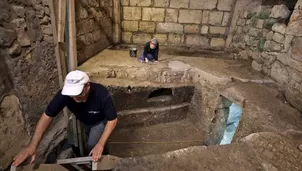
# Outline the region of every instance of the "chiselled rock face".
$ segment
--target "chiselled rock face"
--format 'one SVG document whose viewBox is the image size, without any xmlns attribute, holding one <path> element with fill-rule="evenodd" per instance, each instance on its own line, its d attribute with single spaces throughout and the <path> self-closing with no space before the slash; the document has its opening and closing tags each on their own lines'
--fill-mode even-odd
<svg viewBox="0 0 302 171">
<path fill-rule="evenodd" d="M 0 169 L 4 169 L 8 167 L 12 160 L 19 151 L 26 145 L 27 145 L 29 138 L 29 136 L 25 128 L 25 123 L 22 114 L 21 110 L 21 106 L 18 98 L 14 95 L 8 95 L 3 98 L 2 103 L 0 100 L 0 135 L 1 139 L 0 146 L 0 153 L 2 157 L 0 159 Z"/>
</svg>

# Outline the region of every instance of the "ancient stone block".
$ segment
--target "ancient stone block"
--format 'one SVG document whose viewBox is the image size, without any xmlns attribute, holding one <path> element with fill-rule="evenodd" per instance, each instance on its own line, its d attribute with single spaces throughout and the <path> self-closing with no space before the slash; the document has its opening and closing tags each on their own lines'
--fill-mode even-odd
<svg viewBox="0 0 302 171">
<path fill-rule="evenodd" d="M 211 13 L 210 11 L 209 23 L 212 25 L 216 25 L 220 26 L 222 22 L 223 14 L 223 12 L 217 11 L 212 11 Z"/>
<path fill-rule="evenodd" d="M 266 35 L 266 39 L 268 40 L 272 40 L 274 33 L 275 32 L 271 31 Z"/>
<path fill-rule="evenodd" d="M 124 31 L 128 32 L 131 31 L 135 31 L 133 32 L 138 31 L 138 21 L 123 21 L 122 23 L 122 27 Z"/>
<path fill-rule="evenodd" d="M 293 43 L 292 51 L 292 55 L 291 55 L 293 59 L 297 60 L 301 62 L 302 62 L 302 38 L 296 38 Z"/>
<path fill-rule="evenodd" d="M 286 30 L 286 25 L 283 23 L 275 23 L 272 28 L 272 30 L 279 33 L 284 34 Z"/>
<path fill-rule="evenodd" d="M 264 62 L 264 65 L 269 66 L 271 66 L 275 61 L 277 57 L 275 56 L 277 55 L 273 55 L 265 52 L 263 52 L 262 51 L 261 56 Z"/>
<path fill-rule="evenodd" d="M 161 44 L 165 44 L 166 43 L 168 39 L 168 35 L 166 34 L 154 34 L 153 37 L 157 39 L 160 45 Z"/>
<path fill-rule="evenodd" d="M 233 3 L 234 3 L 234 0 L 218 0 L 217 10 L 218 9 L 220 11 L 231 11 Z"/>
<path fill-rule="evenodd" d="M 139 34 L 134 34 L 132 37 L 133 43 L 138 43 L 143 44 L 151 40 L 151 35 L 149 34 L 141 33 L 137 33 Z"/>
<path fill-rule="evenodd" d="M 51 25 L 47 25 L 49 26 L 44 26 L 42 29 L 42 33 L 48 35 L 52 35 L 53 34 Z"/>
<path fill-rule="evenodd" d="M 145 32 L 149 32 L 153 33 L 155 30 L 155 23 L 153 22 L 142 22 L 142 20 L 139 24 L 139 31 Z"/>
<path fill-rule="evenodd" d="M 225 40 L 222 38 L 211 38 L 211 44 L 210 42 L 211 47 L 224 47 L 225 45 Z"/>
<path fill-rule="evenodd" d="M 130 0 L 121 0 L 121 5 L 124 6 L 129 6 Z"/>
<path fill-rule="evenodd" d="M 265 38 L 270 31 L 271 30 L 266 29 L 262 29 L 262 37 L 264 37 Z"/>
<path fill-rule="evenodd" d="M 0 27 L 0 47 L 10 47 L 15 39 L 17 38 L 16 32 L 13 30 L 7 29 Z"/>
<path fill-rule="evenodd" d="M 168 7 L 169 3 L 169 0 L 154 0 L 154 7 Z"/>
<path fill-rule="evenodd" d="M 199 33 L 199 25 L 185 25 L 184 28 L 184 32 L 187 33 Z"/>
<path fill-rule="evenodd" d="M 29 37 L 25 31 L 23 30 L 25 29 L 18 29 L 17 32 L 18 34 L 17 39 L 19 43 L 21 46 L 22 47 L 26 47 L 31 45 L 31 43 Z M 47 35 L 52 35 L 52 31 L 51 27 L 44 27 L 43 29 L 42 27 L 42 32 Z"/>
<path fill-rule="evenodd" d="M 201 34 L 208 34 L 209 27 L 207 26 L 202 26 L 201 29 Z"/>
<path fill-rule="evenodd" d="M 202 11 L 198 10 L 180 10 L 179 13 L 179 20 L 178 18 L 179 23 L 195 23 L 197 24 L 201 23 L 202 17 Z"/>
<path fill-rule="evenodd" d="M 170 0 L 170 7 L 173 8 L 188 8 L 189 0 Z"/>
<path fill-rule="evenodd" d="M 286 84 L 288 81 L 289 74 L 284 65 L 278 61 L 275 61 L 272 65 L 271 73 L 271 77 L 279 83 L 284 84 Z"/>
<path fill-rule="evenodd" d="M 164 21 L 165 13 L 165 9 L 161 8 L 143 8 L 143 10 L 142 19 L 146 21 Z"/>
<path fill-rule="evenodd" d="M 102 36 L 102 33 L 100 29 L 95 30 L 93 33 L 92 31 L 92 37 L 93 35 L 94 42 L 96 42 L 100 40 Z"/>
<path fill-rule="evenodd" d="M 292 41 L 294 37 L 295 36 L 288 35 L 285 37 L 284 46 L 284 50 L 283 48 L 282 52 L 288 52 L 289 48 L 290 49 Z"/>
<path fill-rule="evenodd" d="M 224 12 L 222 23 L 222 26 L 227 26 L 230 20 L 230 13 L 228 12 Z"/>
<path fill-rule="evenodd" d="M 88 0 L 88 2 L 89 6 L 94 7 L 99 7 L 100 6 L 100 2 L 99 4 L 98 0 Z M 104 1 L 103 0 L 103 2 L 104 2 Z"/>
<path fill-rule="evenodd" d="M 210 26 L 210 33 L 213 34 L 225 34 L 226 30 L 226 28 L 224 27 L 220 27 Z"/>
<path fill-rule="evenodd" d="M 253 60 L 252 64 L 252 68 L 256 70 L 257 71 L 261 71 L 263 67 L 263 64 L 258 63 L 256 60 Z"/>
<path fill-rule="evenodd" d="M 286 19 L 288 18 L 290 14 L 290 10 L 286 7 L 287 6 L 283 4 L 281 5 L 276 5 L 272 8 L 271 12 L 270 17 L 278 19 Z"/>
<path fill-rule="evenodd" d="M 302 93 L 299 91 L 291 89 L 293 88 L 287 87 L 286 88 L 285 95 L 287 100 L 289 101 L 291 105 L 292 105 L 301 112 L 302 112 Z"/>
<path fill-rule="evenodd" d="M 151 0 L 130 0 L 130 6 L 151 6 Z"/>
<path fill-rule="evenodd" d="M 209 47 L 209 40 L 208 38 L 196 35 L 187 35 L 186 38 L 186 42 L 184 42 L 188 45 L 196 45 L 205 47 Z"/>
<path fill-rule="evenodd" d="M 262 19 L 258 19 L 257 22 L 256 27 L 262 29 L 263 28 L 264 20 Z"/>
<path fill-rule="evenodd" d="M 132 43 L 132 40 L 131 42 L 132 38 L 132 33 L 130 32 L 123 32 L 122 35 L 122 40 L 126 43 Z"/>
<path fill-rule="evenodd" d="M 280 51 L 281 49 L 281 45 L 273 41 L 267 40 L 264 45 L 264 49 L 268 51 Z"/>
<path fill-rule="evenodd" d="M 22 6 L 16 5 L 12 5 L 11 7 L 14 12 L 17 16 L 17 17 L 24 18 L 25 18 L 25 16 L 24 7 Z"/>
<path fill-rule="evenodd" d="M 209 23 L 210 13 L 211 12 L 206 10 L 204 11 L 203 12 L 202 23 L 205 24 Z"/>
<path fill-rule="evenodd" d="M 21 50 L 22 50 L 20 45 L 16 42 L 12 45 L 11 49 L 10 47 L 8 51 L 10 55 L 10 56 L 15 57 L 20 55 L 21 54 Z"/>
<path fill-rule="evenodd" d="M 178 9 L 166 9 L 166 16 L 165 21 L 168 22 L 177 22 L 178 18 Z"/>
<path fill-rule="evenodd" d="M 158 23 L 156 27 L 156 31 L 159 33 L 183 33 L 183 25 L 176 23 Z"/>
<path fill-rule="evenodd" d="M 142 15 L 141 12 L 141 7 L 123 7 L 123 18 L 126 20 L 140 20 Z"/>
<path fill-rule="evenodd" d="M 191 0 L 190 3 L 190 4 L 189 8 L 194 9 L 207 9 L 211 10 L 215 8 L 216 8 L 217 2 L 217 0 Z"/>
<path fill-rule="evenodd" d="M 181 41 L 181 36 L 177 34 L 169 34 L 168 37 L 168 42 L 174 44 L 179 44 Z"/>
<path fill-rule="evenodd" d="M 284 35 L 281 34 L 276 32 L 275 34 L 274 32 L 273 39 L 273 40 L 277 42 L 278 43 L 284 43 L 285 38 Z"/>
</svg>

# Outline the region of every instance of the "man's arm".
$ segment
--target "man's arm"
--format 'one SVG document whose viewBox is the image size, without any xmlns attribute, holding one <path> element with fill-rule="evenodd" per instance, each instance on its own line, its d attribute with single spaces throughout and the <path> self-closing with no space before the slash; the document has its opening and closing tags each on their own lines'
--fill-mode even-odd
<svg viewBox="0 0 302 171">
<path fill-rule="evenodd" d="M 27 147 L 15 157 L 13 164 L 14 166 L 18 166 L 19 165 L 23 162 L 29 157 L 32 156 L 31 163 L 35 160 L 35 154 L 39 144 L 46 130 L 49 126 L 52 120 L 52 118 L 43 113 L 39 120 L 37 125 L 33 136 L 31 141 Z"/>
</svg>

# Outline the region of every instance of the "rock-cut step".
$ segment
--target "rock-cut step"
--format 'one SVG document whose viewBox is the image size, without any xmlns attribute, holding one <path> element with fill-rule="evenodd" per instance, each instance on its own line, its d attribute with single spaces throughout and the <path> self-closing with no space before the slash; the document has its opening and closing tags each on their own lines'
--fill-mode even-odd
<svg viewBox="0 0 302 171">
<path fill-rule="evenodd" d="M 118 128 L 137 127 L 144 127 L 154 125 L 161 123 L 167 123 L 185 119 L 187 116 L 188 110 L 190 103 L 182 103 L 180 104 L 173 105 L 162 107 L 153 107 L 137 109 L 125 110 L 118 112 L 119 122 L 117 126 Z"/>
<path fill-rule="evenodd" d="M 161 154 L 166 152 L 189 147 L 192 146 L 198 146 L 203 145 L 203 139 L 202 135 L 198 129 L 189 121 L 186 119 L 178 121 L 169 123 L 163 123 L 151 126 L 138 128 L 133 127 L 127 128 L 117 128 L 112 134 L 107 144 L 108 153 L 119 157 L 130 157 L 143 156 L 151 154 Z"/>
</svg>

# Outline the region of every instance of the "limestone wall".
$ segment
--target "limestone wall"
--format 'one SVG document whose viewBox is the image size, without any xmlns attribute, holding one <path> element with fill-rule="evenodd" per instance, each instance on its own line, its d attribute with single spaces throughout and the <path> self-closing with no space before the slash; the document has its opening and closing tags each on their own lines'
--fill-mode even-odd
<svg viewBox="0 0 302 171">
<path fill-rule="evenodd" d="M 0 170 L 4 169 L 9 166 L 13 158 L 28 142 L 38 119 L 44 111 L 48 103 L 59 88 L 57 68 L 54 52 L 54 48 L 50 18 L 50 12 L 48 0 L 30 0 L 25 2 L 22 0 L 7 1 L 9 0 L 1 0 L 0 3 L 0 124 L 0 152 L 1 156 L 0 163 Z M 56 128 L 49 131 L 55 134 L 60 135 Z M 48 144 L 54 144 L 55 139 L 48 139 Z M 43 153 L 48 150 L 42 147 L 39 152 Z"/>
<path fill-rule="evenodd" d="M 238 58 L 252 59 L 252 67 L 256 70 L 260 71 L 276 80 L 281 85 L 285 88 L 285 94 L 287 99 L 290 103 L 301 111 L 302 111 L 302 55 L 301 46 L 302 48 L 302 28 L 301 30 L 302 22 L 302 0 L 298 0 L 294 10 L 291 12 L 285 5 L 265 6 L 258 6 L 258 8 L 253 10 L 243 10 L 237 22 L 236 31 L 231 44 L 231 47 L 237 49 L 239 53 Z"/>
<path fill-rule="evenodd" d="M 122 41 L 125 43 L 139 43 L 137 44 L 145 43 L 153 37 L 156 37 L 160 42 L 160 44 L 170 45 L 179 44 L 190 46 L 194 45 L 198 46 L 202 46 L 202 48 L 217 47 L 224 47 L 226 37 L 230 23 L 233 8 L 234 0 L 140 0 L 122 0 Z"/>
<path fill-rule="evenodd" d="M 112 34 L 113 28 L 112 20 L 113 10 L 113 0 L 80 0 L 76 2 L 76 16 L 77 38 L 78 60 L 79 65 L 91 57 L 95 55 L 108 46 L 113 43 L 113 32 Z"/>
</svg>

